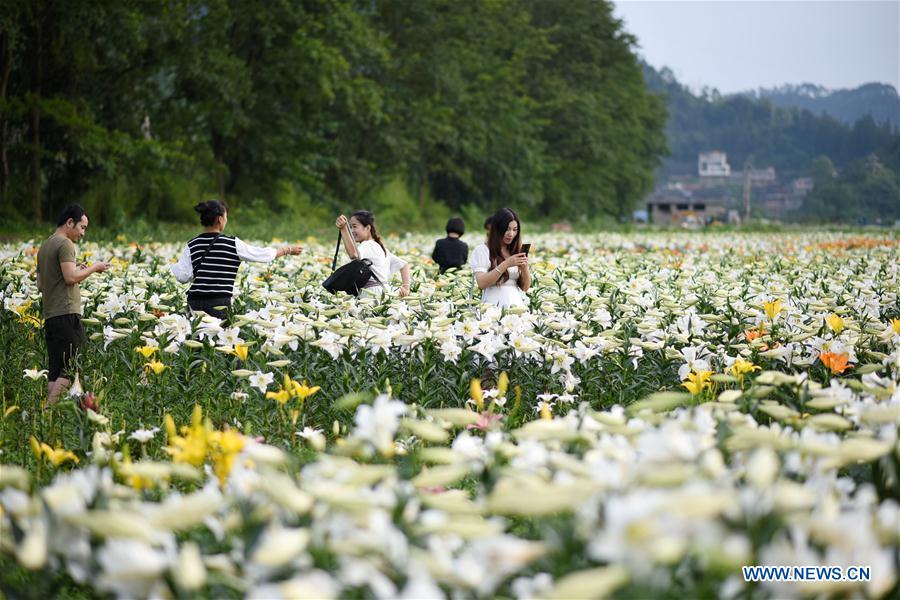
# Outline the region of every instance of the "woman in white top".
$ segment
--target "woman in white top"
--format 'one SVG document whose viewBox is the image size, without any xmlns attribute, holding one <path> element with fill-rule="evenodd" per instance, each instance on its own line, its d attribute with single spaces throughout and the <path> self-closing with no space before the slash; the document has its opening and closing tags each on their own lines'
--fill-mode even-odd
<svg viewBox="0 0 900 600">
<path fill-rule="evenodd" d="M 340 230 L 345 249 L 351 259 L 368 259 L 371 263 L 371 269 L 374 275 L 361 292 L 378 295 L 389 289 L 390 278 L 393 273 L 400 272 L 402 283 L 398 293 L 401 298 L 410 295 L 410 269 L 407 263 L 395 256 L 387 250 L 377 232 L 375 224 L 375 216 L 370 211 L 355 211 L 348 220 L 344 215 L 339 215 L 335 222 L 336 227 Z"/>
<path fill-rule="evenodd" d="M 502 307 L 515 306 L 526 306 L 524 293 L 529 289 L 531 281 L 527 255 L 521 252 L 520 221 L 515 212 L 508 208 L 499 209 L 491 218 L 488 243 L 477 246 L 472 253 L 470 263 L 477 285 L 483 291 L 482 302 Z"/>
<path fill-rule="evenodd" d="M 248 245 L 239 238 L 222 234 L 228 221 L 227 205 L 223 201 L 211 200 L 195 205 L 205 231 L 189 241 L 177 263 L 171 266 L 171 270 L 180 283 L 192 282 L 187 297 L 190 308 L 195 311 L 202 311 L 219 318 L 226 318 L 226 311 L 222 308 L 231 306 L 235 279 L 241 261 L 270 262 L 280 256 L 301 254 L 302 247 L 297 245 L 274 248 L 264 248 Z"/>
</svg>

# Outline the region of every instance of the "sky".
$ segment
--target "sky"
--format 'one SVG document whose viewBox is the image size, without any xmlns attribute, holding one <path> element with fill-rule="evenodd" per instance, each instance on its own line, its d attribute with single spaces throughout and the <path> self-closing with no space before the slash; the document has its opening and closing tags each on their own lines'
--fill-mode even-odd
<svg viewBox="0 0 900 600">
<path fill-rule="evenodd" d="M 705 86 L 727 93 L 774 87 L 785 84 L 813 83 L 830 89 L 853 88 L 868 82 L 889 83 L 900 90 L 900 0 L 615 0 L 614 15 L 625 21 L 625 29 L 639 38 L 637 52 L 654 68 L 670 67 L 680 82 L 697 92 Z"/>
</svg>

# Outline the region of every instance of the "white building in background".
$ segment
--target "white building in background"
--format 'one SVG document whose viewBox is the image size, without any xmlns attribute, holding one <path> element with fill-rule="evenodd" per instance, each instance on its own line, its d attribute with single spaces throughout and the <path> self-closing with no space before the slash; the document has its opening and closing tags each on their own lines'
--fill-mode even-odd
<svg viewBox="0 0 900 600">
<path fill-rule="evenodd" d="M 727 156 L 725 152 L 717 151 L 699 153 L 698 158 L 698 172 L 700 177 L 720 177 L 730 175 L 731 171 L 730 167 L 727 161 Z"/>
</svg>

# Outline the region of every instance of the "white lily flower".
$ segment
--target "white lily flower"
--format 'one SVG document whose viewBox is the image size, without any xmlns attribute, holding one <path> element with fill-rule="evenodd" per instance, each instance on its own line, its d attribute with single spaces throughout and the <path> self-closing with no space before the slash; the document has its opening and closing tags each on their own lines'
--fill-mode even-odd
<svg viewBox="0 0 900 600">
<path fill-rule="evenodd" d="M 23 369 L 24 377 L 29 379 L 36 380 L 42 378 L 46 379 L 48 371 L 45 369 L 41 370 L 35 369 Z"/>
<path fill-rule="evenodd" d="M 160 431 L 159 428 L 153 428 L 148 430 L 144 429 L 140 429 L 135 431 L 129 435 L 129 439 L 135 440 L 143 444 L 148 442 L 153 439 L 156 433 Z"/>
<path fill-rule="evenodd" d="M 257 388 L 264 395 L 268 388 L 274 381 L 274 373 L 265 373 L 258 371 L 248 377 L 251 386 Z"/>
</svg>

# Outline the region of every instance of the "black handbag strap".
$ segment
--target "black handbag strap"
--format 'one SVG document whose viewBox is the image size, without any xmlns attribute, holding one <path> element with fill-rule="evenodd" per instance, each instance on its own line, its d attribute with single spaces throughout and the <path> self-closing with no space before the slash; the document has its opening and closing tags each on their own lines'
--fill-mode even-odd
<svg viewBox="0 0 900 600">
<path fill-rule="evenodd" d="M 196 276 L 204 260 L 207 256 L 211 250 L 213 246 L 221 234 L 219 231 L 213 238 L 199 259 L 197 263 L 193 268 L 194 274 Z"/>
<path fill-rule="evenodd" d="M 334 256 L 332 266 L 332 272 L 336 269 L 337 260 L 340 248 L 342 232 L 339 229 L 338 233 L 337 242 Z"/>
</svg>

